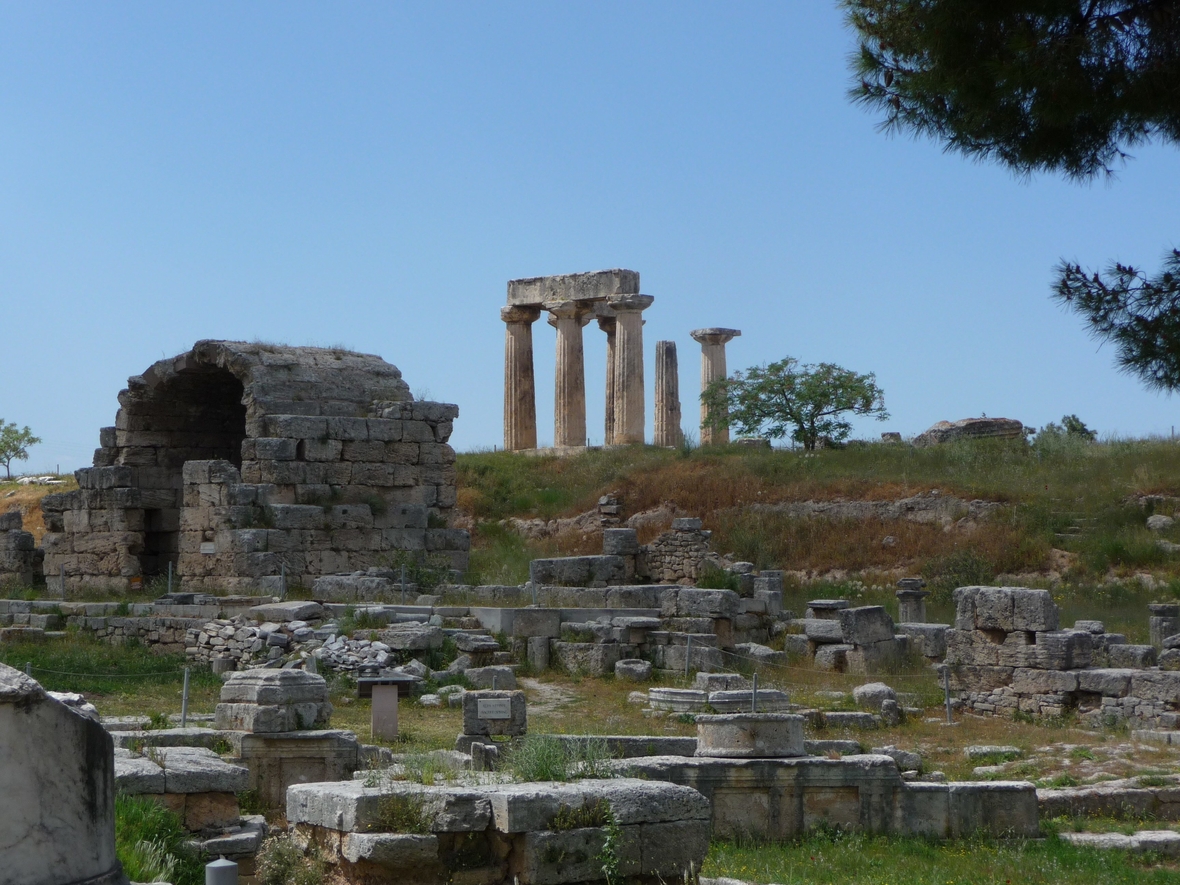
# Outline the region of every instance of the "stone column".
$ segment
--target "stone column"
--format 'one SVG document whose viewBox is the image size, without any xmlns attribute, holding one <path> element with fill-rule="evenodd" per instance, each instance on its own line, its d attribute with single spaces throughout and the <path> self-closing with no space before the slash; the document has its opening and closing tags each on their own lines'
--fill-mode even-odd
<svg viewBox="0 0 1180 885">
<path fill-rule="evenodd" d="M 501 318 L 506 324 L 504 406 L 504 448 L 509 451 L 535 449 L 537 444 L 534 369 L 531 325 L 539 318 L 540 308 L 507 306 L 501 309 Z"/>
<path fill-rule="evenodd" d="M 931 592 L 922 589 L 925 585 L 925 581 L 920 578 L 904 578 L 898 581 L 896 595 L 899 601 L 899 623 L 926 623 L 926 606 L 925 599 Z"/>
<path fill-rule="evenodd" d="M 614 390 L 615 378 L 615 360 L 616 316 L 598 316 L 598 327 L 607 335 L 606 364 L 605 404 L 604 437 L 604 445 L 614 445 L 615 421 L 615 394 Z"/>
<path fill-rule="evenodd" d="M 550 322 L 557 328 L 555 380 L 555 433 L 554 446 L 559 447 L 584 447 L 587 442 L 583 342 L 582 329 L 589 320 L 590 307 L 584 303 L 575 301 L 551 301 L 543 305 L 551 314 Z"/>
<path fill-rule="evenodd" d="M 692 338 L 702 345 L 701 382 L 702 395 L 712 381 L 727 378 L 725 343 L 742 334 L 739 330 L 720 328 L 704 328 L 695 330 L 690 333 Z M 701 432 L 700 441 L 702 445 L 714 445 L 727 444 L 729 440 L 729 429 L 727 423 L 715 428 L 709 424 L 710 417 L 705 402 L 701 401 Z M 727 417 L 727 408 L 721 417 Z"/>
<path fill-rule="evenodd" d="M 640 294 L 608 296 L 607 303 L 616 313 L 614 373 L 614 426 L 613 443 L 618 444 L 640 444 L 644 443 L 645 419 L 645 401 L 641 312 L 654 302 L 654 297 Z"/>
<path fill-rule="evenodd" d="M 675 341 L 657 341 L 656 346 L 655 375 L 655 416 L 653 445 L 668 447 L 679 446 L 682 440 L 681 421 L 681 409 L 679 396 L 677 351 Z"/>
</svg>

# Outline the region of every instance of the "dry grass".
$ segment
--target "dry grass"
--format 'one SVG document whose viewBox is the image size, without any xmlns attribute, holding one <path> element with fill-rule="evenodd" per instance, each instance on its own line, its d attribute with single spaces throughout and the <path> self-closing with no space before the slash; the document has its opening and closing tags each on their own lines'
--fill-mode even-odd
<svg viewBox="0 0 1180 885">
<path fill-rule="evenodd" d="M 47 494 L 71 491 L 78 487 L 75 478 L 71 474 L 56 477 L 64 481 L 62 485 L 47 486 L 41 485 L 19 485 L 15 482 L 0 482 L 0 512 L 8 512 L 17 507 L 21 510 L 24 530 L 33 534 L 36 542 L 39 546 L 46 531 L 41 512 L 40 501 Z"/>
</svg>

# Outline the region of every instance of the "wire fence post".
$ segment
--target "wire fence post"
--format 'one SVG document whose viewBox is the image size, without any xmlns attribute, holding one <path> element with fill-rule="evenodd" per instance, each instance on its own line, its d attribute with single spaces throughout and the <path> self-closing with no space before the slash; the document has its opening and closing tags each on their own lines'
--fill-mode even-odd
<svg viewBox="0 0 1180 885">
<path fill-rule="evenodd" d="M 685 680 L 688 680 L 691 657 L 692 645 L 692 633 L 687 636 L 684 673 Z"/>
<path fill-rule="evenodd" d="M 406 572 L 406 565 L 403 563 L 400 570 L 400 580 L 401 600 L 401 604 L 405 606 L 406 580 L 407 575 Z"/>
<path fill-rule="evenodd" d="M 173 591 L 173 564 L 170 559 L 168 563 L 167 584 L 167 592 L 170 596 Z"/>
<path fill-rule="evenodd" d="M 751 713 L 757 713 L 758 673 L 754 672 L 752 678 Z"/>
<path fill-rule="evenodd" d="M 64 563 L 60 567 L 60 584 L 61 596 L 63 600 L 66 598 L 66 589 L 64 567 Z"/>
<path fill-rule="evenodd" d="M 285 561 L 281 563 L 280 569 L 280 600 L 285 600 L 286 590 L 285 565 Z"/>
<path fill-rule="evenodd" d="M 947 724 L 953 724 L 952 713 L 952 706 L 949 679 L 949 666 L 945 664 L 942 668 L 943 683 L 945 698 L 946 716 Z"/>
<path fill-rule="evenodd" d="M 182 698 L 181 721 L 181 728 L 187 728 L 188 697 L 189 692 L 190 668 L 185 666 L 183 678 Z"/>
<path fill-rule="evenodd" d="M 27 660 L 25 667 L 25 672 L 26 676 L 31 676 L 31 662 Z"/>
</svg>

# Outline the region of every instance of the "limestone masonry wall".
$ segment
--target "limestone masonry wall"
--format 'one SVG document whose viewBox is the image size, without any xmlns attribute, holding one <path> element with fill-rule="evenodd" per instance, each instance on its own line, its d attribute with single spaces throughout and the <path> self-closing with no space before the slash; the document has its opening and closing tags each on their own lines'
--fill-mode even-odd
<svg viewBox="0 0 1180 885">
<path fill-rule="evenodd" d="M 172 568 L 184 590 L 275 588 L 284 568 L 288 582 L 309 584 L 319 575 L 371 567 L 397 551 L 440 554 L 454 569 L 466 568 L 467 533 L 440 529 L 456 499 L 455 453 L 448 443 L 458 406 L 413 400 L 397 368 L 374 356 L 344 351 L 202 340 L 188 353 L 155 364 L 121 391 L 115 426 L 102 429 L 93 467 L 77 471 L 79 490 L 45 497 L 42 506 L 48 531 L 44 539 L 45 574 L 56 577 L 63 569 L 68 594 L 88 589 L 118 592 Z"/>
</svg>

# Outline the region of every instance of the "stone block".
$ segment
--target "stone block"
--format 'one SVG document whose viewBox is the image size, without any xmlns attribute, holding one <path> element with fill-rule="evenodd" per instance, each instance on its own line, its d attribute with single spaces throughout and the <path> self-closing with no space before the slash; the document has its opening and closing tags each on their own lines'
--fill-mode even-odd
<svg viewBox="0 0 1180 885">
<path fill-rule="evenodd" d="M 516 689 L 517 685 L 515 674 L 511 666 L 503 665 L 469 668 L 464 671 L 464 675 L 475 689 L 486 689 L 511 690 Z"/>
<path fill-rule="evenodd" d="M 613 643 L 573 642 L 552 641 L 550 645 L 552 661 L 567 673 L 594 676 L 604 676 L 613 672 L 615 664 L 621 659 L 621 651 L 619 646 Z"/>
<path fill-rule="evenodd" d="M 1153 645 L 1143 645 L 1119 644 L 1110 646 L 1106 650 L 1110 666 L 1114 668 L 1124 668 L 1145 669 L 1157 665 L 1157 648 Z"/>
<path fill-rule="evenodd" d="M 614 671 L 616 679 L 632 682 L 645 682 L 650 680 L 652 675 L 652 664 L 648 661 L 640 659 L 621 659 L 615 663 Z"/>
<path fill-rule="evenodd" d="M 169 798 L 183 799 L 183 811 L 181 815 L 185 828 L 191 832 L 198 832 L 236 826 L 239 824 L 241 815 L 237 796 L 232 792 L 207 791 L 179 794 L 164 793 L 163 798 L 166 804 L 170 805 Z"/>
<path fill-rule="evenodd" d="M 682 713 L 703 711 L 708 701 L 708 692 L 694 689 L 686 689 L 664 688 L 651 688 L 648 693 L 648 701 L 652 709 L 668 712 Z"/>
<path fill-rule="evenodd" d="M 162 762 L 164 777 L 164 793 L 236 793 L 248 789 L 249 773 L 247 768 L 225 762 L 211 750 L 199 747 L 162 747 L 153 749 L 153 755 Z"/>
<path fill-rule="evenodd" d="M 1062 670 L 1086 668 L 1092 664 L 1093 644 L 1092 635 L 1086 631 L 1064 631 L 1038 632 L 1036 638 L 1037 666 L 1043 669 L 1057 669 Z"/>
<path fill-rule="evenodd" d="M 1180 672 L 1155 671 L 1147 670 L 1135 670 L 1132 675 L 1130 695 L 1150 701 L 1156 701 L 1167 702 L 1174 705 L 1180 702 Z"/>
<path fill-rule="evenodd" d="M 846 672 L 848 665 L 848 653 L 854 650 L 854 646 L 843 644 L 826 644 L 818 647 L 815 654 L 814 662 L 816 669 L 832 672 Z"/>
<path fill-rule="evenodd" d="M 1075 672 L 1051 670 L 1021 668 L 1013 671 L 1011 686 L 1016 693 L 1021 695 L 1050 694 L 1073 692 L 1078 689 L 1078 676 Z"/>
<path fill-rule="evenodd" d="M 550 638 L 541 636 L 527 637 L 527 661 L 535 671 L 542 671 L 550 668 Z"/>
<path fill-rule="evenodd" d="M 480 690 L 465 692 L 463 699 L 463 726 L 465 735 L 480 736 L 502 735 L 519 736 L 527 733 L 527 715 L 524 691 L 496 691 Z M 486 718 L 494 714 L 497 718 Z M 506 714 L 505 718 L 498 718 Z"/>
<path fill-rule="evenodd" d="M 305 670 L 257 670 L 234 672 L 222 687 L 220 698 L 224 703 L 250 703 L 264 705 L 280 705 L 310 702 L 320 704 L 328 702 L 328 687 L 323 677 Z"/>
<path fill-rule="evenodd" d="M 892 619 L 882 606 L 863 606 L 844 609 L 839 612 L 839 621 L 844 643 L 862 646 L 892 640 L 894 635 L 894 627 Z"/>
<path fill-rule="evenodd" d="M 1015 837 L 1034 838 L 1039 835 L 1039 821 L 1037 791 L 1032 783 L 998 781 L 982 783 L 952 783 L 948 785 L 950 802 L 949 813 L 951 837 L 963 838 L 980 833 L 995 837 Z"/>
<path fill-rule="evenodd" d="M 518 872 L 515 877 L 523 885 L 562 885 L 566 883 L 590 881 L 601 878 L 601 857 L 606 841 L 606 831 L 602 828 L 584 828 L 559 832 L 540 831 L 527 833 L 522 837 Z"/>
<path fill-rule="evenodd" d="M 680 590 L 676 596 L 676 615 L 682 617 L 697 617 L 734 619 L 740 612 L 740 596 L 733 591 L 725 590 L 686 588 Z"/>
<path fill-rule="evenodd" d="M 514 610 L 512 623 L 511 634 L 518 637 L 543 637 L 556 638 L 560 636 L 561 610 L 554 608 L 547 609 L 541 608 L 526 608 Z"/>
<path fill-rule="evenodd" d="M 981 630 L 1013 631 L 1014 627 L 1014 598 L 1010 588 L 980 587 L 975 595 L 975 628 Z"/>
<path fill-rule="evenodd" d="M 0 843 L 3 847 L 3 880 L 15 883 L 92 882 L 113 885 L 124 881 L 115 852 L 114 811 L 115 770 L 112 740 L 100 724 L 82 713 L 48 696 L 38 683 L 13 668 L 0 664 L 0 742 L 5 760 L 0 768 L 0 790 L 5 810 L 0 816 Z"/>
<path fill-rule="evenodd" d="M 1082 670 L 1077 673 L 1078 691 L 1093 693 L 1108 697 L 1125 697 L 1129 692 L 1134 671 L 1129 669 L 1105 669 Z"/>
<path fill-rule="evenodd" d="M 413 624 L 398 624 L 391 629 L 380 632 L 380 640 L 393 650 L 400 651 L 425 651 L 436 648 L 441 648 L 445 641 L 445 634 L 441 628 L 433 626 L 425 626 Z"/>
<path fill-rule="evenodd" d="M 898 633 L 907 636 L 914 651 L 927 658 L 938 660 L 944 658 L 947 652 L 947 636 L 950 628 L 943 624 L 917 623 L 902 623 L 895 626 Z"/>
<path fill-rule="evenodd" d="M 887 700 L 897 701 L 897 692 L 885 683 L 878 682 L 859 685 L 853 689 L 853 699 L 860 708 L 880 713 L 882 703 Z"/>
<path fill-rule="evenodd" d="M 215 709 L 215 727 L 220 730 L 241 731 L 262 734 L 272 734 L 321 728 L 328 724 L 332 708 L 330 704 L 310 702 L 278 705 L 262 705 L 250 703 L 219 703 Z M 280 670 L 271 672 L 301 672 Z"/>
<path fill-rule="evenodd" d="M 803 619 L 795 622 L 801 625 L 808 640 L 817 643 L 843 643 L 843 631 L 839 621 L 830 619 Z"/>
<path fill-rule="evenodd" d="M 954 629 L 962 631 L 970 631 L 976 629 L 976 597 L 981 587 L 973 586 L 956 588 L 953 592 L 953 597 L 955 605 L 955 618 Z"/>
<path fill-rule="evenodd" d="M 1048 591 L 1042 589 L 1012 588 L 1011 593 L 1013 600 L 1013 629 L 1019 631 L 1035 632 L 1056 631 L 1059 626 L 1059 612 Z"/>
<path fill-rule="evenodd" d="M 603 533 L 603 553 L 606 555 L 633 556 L 639 553 L 639 544 L 637 530 L 629 528 L 604 528 Z"/>
<path fill-rule="evenodd" d="M 439 865 L 438 836 L 433 834 L 424 835 L 379 833 L 348 833 L 343 838 L 340 855 L 352 863 L 367 862 L 391 871 L 419 874 L 430 870 Z"/>
<path fill-rule="evenodd" d="M 281 623 L 297 620 L 312 622 L 322 620 L 324 616 L 324 609 L 319 603 L 307 601 L 289 601 L 291 602 L 270 603 L 249 608 L 249 614 L 258 622 L 269 621 Z M 323 513 L 321 508 L 314 508 L 319 511 L 322 519 Z"/>
</svg>

